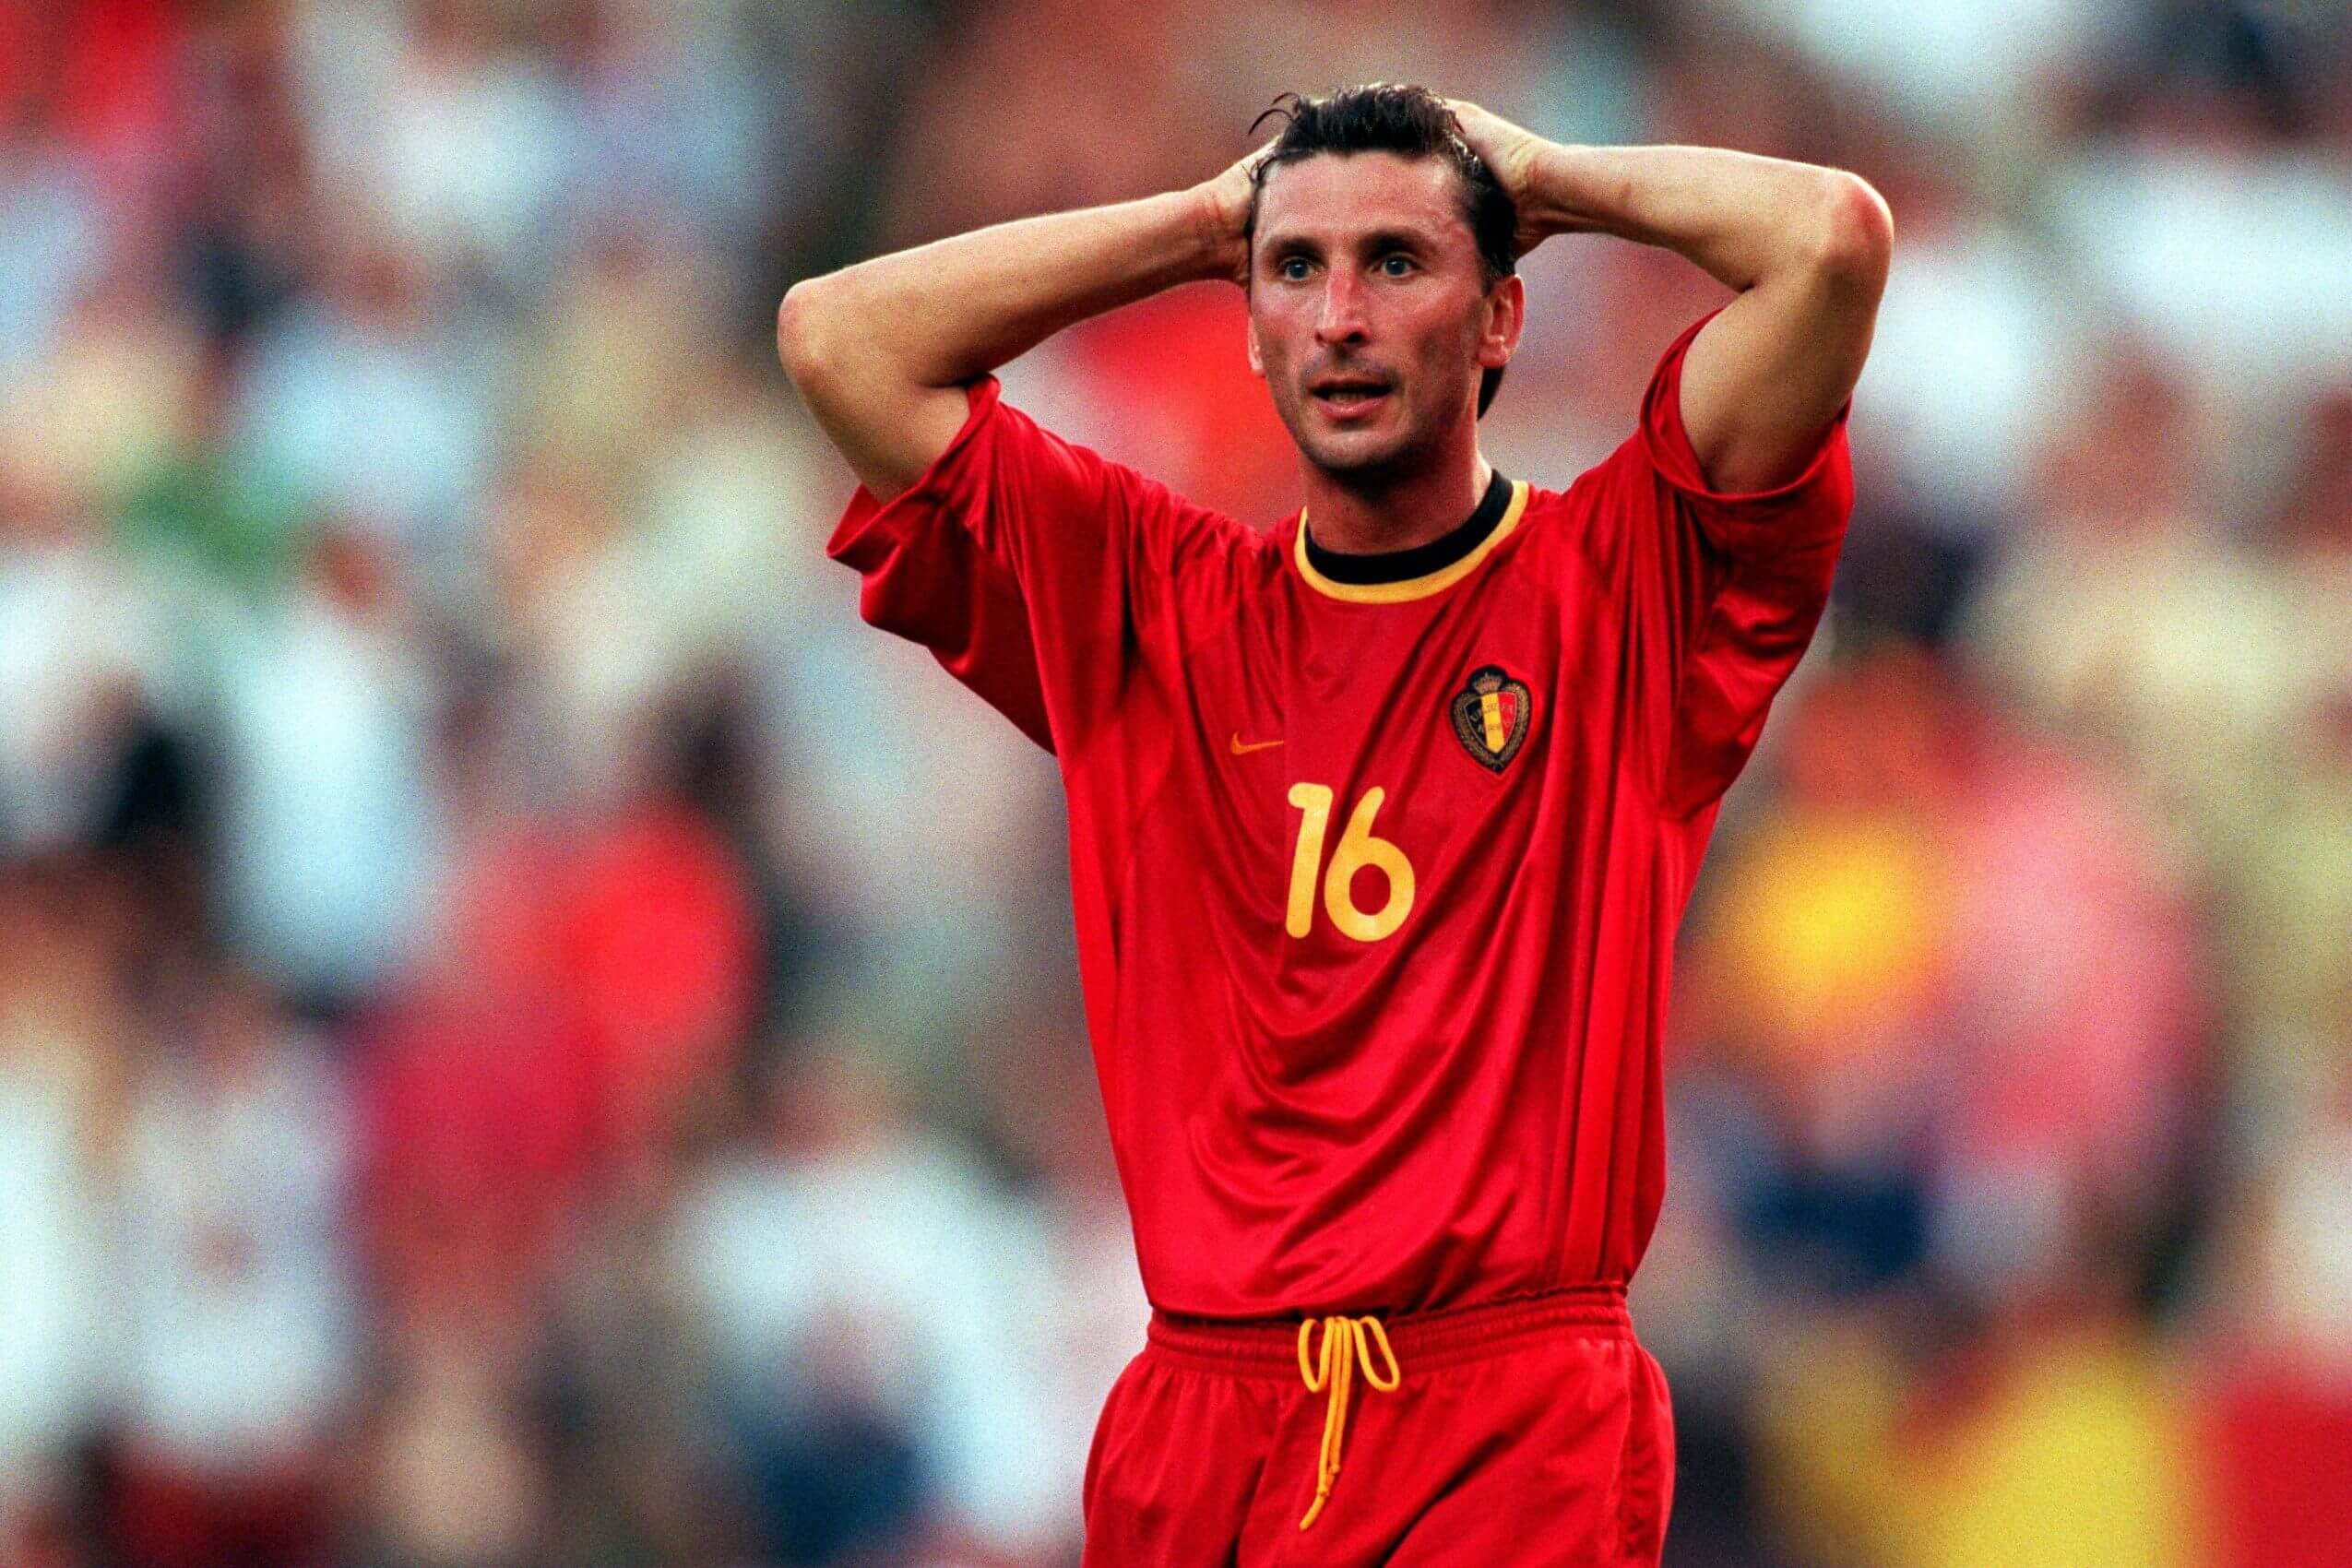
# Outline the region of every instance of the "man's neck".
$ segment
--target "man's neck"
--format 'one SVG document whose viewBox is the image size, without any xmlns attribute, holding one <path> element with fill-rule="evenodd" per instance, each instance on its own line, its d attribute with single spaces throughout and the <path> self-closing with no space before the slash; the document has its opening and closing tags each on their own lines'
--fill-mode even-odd
<svg viewBox="0 0 2352 1568">
<path fill-rule="evenodd" d="M 1307 513 L 1314 543 L 1324 550 L 1351 554 L 1396 552 L 1431 542 L 1461 526 L 1484 495 L 1493 471 L 1474 444 L 1458 458 L 1414 474 L 1366 481 L 1305 465 Z"/>
</svg>

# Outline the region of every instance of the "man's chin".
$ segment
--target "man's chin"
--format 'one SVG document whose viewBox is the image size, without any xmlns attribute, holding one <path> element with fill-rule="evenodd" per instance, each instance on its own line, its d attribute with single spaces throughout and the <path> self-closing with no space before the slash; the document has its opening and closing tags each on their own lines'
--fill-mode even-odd
<svg viewBox="0 0 2352 1568">
<path fill-rule="evenodd" d="M 1313 466 L 1334 475 L 1373 476 L 1396 467 L 1406 453 L 1408 443 L 1393 432 L 1336 432 L 1319 430 L 1293 433 L 1301 454 Z"/>
</svg>

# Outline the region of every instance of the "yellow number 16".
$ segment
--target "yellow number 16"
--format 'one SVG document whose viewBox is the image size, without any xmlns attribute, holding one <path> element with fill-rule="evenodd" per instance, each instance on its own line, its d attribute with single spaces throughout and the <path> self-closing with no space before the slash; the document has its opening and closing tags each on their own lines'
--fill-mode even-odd
<svg viewBox="0 0 2352 1568">
<path fill-rule="evenodd" d="M 1410 912 L 1415 897 L 1414 871 L 1397 845 L 1372 835 L 1372 821 L 1384 799 L 1384 790 L 1374 786 L 1364 793 L 1351 814 L 1323 878 L 1324 905 L 1333 923 L 1343 934 L 1361 942 L 1377 941 L 1394 933 Z M 1330 786 L 1302 782 L 1291 786 L 1288 802 L 1303 813 L 1289 888 L 1286 930 L 1294 939 L 1308 936 L 1313 921 L 1314 886 L 1335 796 Z M 1384 873 L 1389 888 L 1385 901 L 1374 911 L 1360 910 L 1352 900 L 1351 886 L 1355 872 L 1368 865 Z"/>
</svg>

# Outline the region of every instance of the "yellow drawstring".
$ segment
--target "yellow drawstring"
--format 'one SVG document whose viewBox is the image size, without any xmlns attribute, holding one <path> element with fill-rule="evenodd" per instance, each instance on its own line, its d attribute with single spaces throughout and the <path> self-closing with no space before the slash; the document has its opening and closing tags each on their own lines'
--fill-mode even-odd
<svg viewBox="0 0 2352 1568">
<path fill-rule="evenodd" d="M 1314 1500 L 1299 1527 L 1303 1531 L 1314 1523 L 1335 1484 L 1339 1470 L 1348 1395 L 1355 1367 L 1360 1361 L 1365 1378 L 1376 1390 L 1395 1391 L 1402 1375 L 1383 1327 L 1375 1317 L 1328 1316 L 1321 1320 L 1324 1330 L 1319 1370 L 1310 1360 L 1310 1344 L 1316 1319 L 1301 1323 L 1298 1360 L 1306 1387 L 1312 1393 L 1330 1392 Z M 1384 1383 L 1372 1361 L 1370 1346 L 1376 1343 L 1389 1368 Z"/>
</svg>

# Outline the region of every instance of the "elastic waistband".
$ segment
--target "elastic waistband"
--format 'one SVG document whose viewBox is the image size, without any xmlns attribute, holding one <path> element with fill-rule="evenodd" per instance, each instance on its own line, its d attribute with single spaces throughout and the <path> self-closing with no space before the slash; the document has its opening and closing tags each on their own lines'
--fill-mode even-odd
<svg viewBox="0 0 2352 1568">
<path fill-rule="evenodd" d="M 1564 1330 L 1594 1337 L 1631 1337 L 1632 1330 L 1622 1286 L 1598 1285 L 1568 1288 L 1469 1306 L 1411 1313 L 1356 1313 L 1380 1317 L 1399 1363 L 1409 1368 L 1431 1367 L 1478 1359 Z M 1300 1319 L 1233 1321 L 1191 1317 L 1153 1310 L 1147 1329 L 1147 1345 L 1163 1354 L 1193 1365 L 1234 1375 L 1298 1379 Z"/>
</svg>

